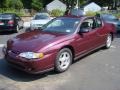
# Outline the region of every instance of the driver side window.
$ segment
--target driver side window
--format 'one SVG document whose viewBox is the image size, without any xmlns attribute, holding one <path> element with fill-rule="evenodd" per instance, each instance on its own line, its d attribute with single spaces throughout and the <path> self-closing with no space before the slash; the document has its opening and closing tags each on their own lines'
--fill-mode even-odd
<svg viewBox="0 0 120 90">
<path fill-rule="evenodd" d="M 84 29 L 82 28 L 87 29 L 92 29 L 93 27 L 93 19 L 91 18 L 89 19 L 84 20 L 82 24 L 81 25 L 80 29 Z"/>
</svg>

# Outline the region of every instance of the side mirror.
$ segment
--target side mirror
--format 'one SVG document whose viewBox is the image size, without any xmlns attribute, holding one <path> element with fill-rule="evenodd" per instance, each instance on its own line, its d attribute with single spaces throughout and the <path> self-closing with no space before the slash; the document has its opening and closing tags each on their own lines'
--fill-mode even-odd
<svg viewBox="0 0 120 90">
<path fill-rule="evenodd" d="M 81 28 L 79 32 L 80 33 L 88 33 L 90 29 L 88 28 Z"/>
</svg>

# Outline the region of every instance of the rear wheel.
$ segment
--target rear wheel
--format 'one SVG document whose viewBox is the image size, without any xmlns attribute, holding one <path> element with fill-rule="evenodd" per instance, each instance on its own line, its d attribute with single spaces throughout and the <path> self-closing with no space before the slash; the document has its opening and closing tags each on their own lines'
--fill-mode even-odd
<svg viewBox="0 0 120 90">
<path fill-rule="evenodd" d="M 71 50 L 67 48 L 63 48 L 65 49 L 61 49 L 58 54 L 55 62 L 55 70 L 60 73 L 66 71 L 69 67 L 71 64 L 73 55 L 72 54 Z"/>
<path fill-rule="evenodd" d="M 112 41 L 112 34 L 108 34 L 107 36 L 105 48 L 107 49 L 111 47 Z"/>
</svg>

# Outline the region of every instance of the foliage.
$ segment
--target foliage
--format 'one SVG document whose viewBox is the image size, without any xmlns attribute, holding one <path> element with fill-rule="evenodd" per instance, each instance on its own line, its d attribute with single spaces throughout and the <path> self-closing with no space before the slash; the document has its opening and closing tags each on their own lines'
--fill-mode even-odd
<svg viewBox="0 0 120 90">
<path fill-rule="evenodd" d="M 24 11 L 22 9 L 18 11 L 18 9 L 16 12 L 16 9 L 10 8 L 0 8 L 0 13 L 14 13 L 20 16 L 23 16 L 24 15 Z"/>
<path fill-rule="evenodd" d="M 120 18 L 120 12 L 119 11 L 115 13 L 111 12 L 113 11 L 107 10 L 109 11 L 105 11 L 95 12 L 91 12 L 93 11 L 86 12 L 86 16 L 95 16 L 97 13 L 102 14 L 107 14 L 105 13 L 111 14 L 117 17 L 118 18 Z"/>
<path fill-rule="evenodd" d="M 50 14 L 51 16 L 56 17 L 61 16 L 65 13 L 64 12 L 58 9 L 55 9 L 51 11 Z"/>
<path fill-rule="evenodd" d="M 7 8 L 22 9 L 23 7 L 23 2 L 22 4 L 21 0 L 5 0 L 4 3 L 4 7 Z"/>
<path fill-rule="evenodd" d="M 33 9 L 37 11 L 41 10 L 43 7 L 41 0 L 32 0 L 31 6 L 32 8 Z"/>
<path fill-rule="evenodd" d="M 23 4 L 23 7 L 27 9 L 31 9 L 31 4 L 32 0 L 21 0 Z"/>
<path fill-rule="evenodd" d="M 99 12 L 97 12 L 89 11 L 85 13 L 87 17 L 88 16 L 94 16 L 97 15 L 95 14 Z"/>
<path fill-rule="evenodd" d="M 12 12 L 17 13 L 23 15 L 20 13 L 24 13 L 23 11 L 22 12 L 20 11 L 24 8 L 28 9 L 32 9 L 30 13 L 34 13 L 34 12 L 42 10 L 43 8 L 44 7 L 53 0 L 0 0 L 0 12 Z M 120 0 L 78 0 L 79 2 L 79 6 L 86 5 L 87 3 L 94 2 L 101 6 L 108 6 L 109 10 L 110 9 L 114 8 L 113 9 L 117 7 L 117 8 L 120 7 Z M 77 0 L 59 0 L 61 1 L 67 5 L 67 8 L 71 8 L 69 7 L 73 8 L 77 3 Z M 63 12 L 59 10 L 52 10 L 54 11 L 50 12 L 52 16 L 59 16 L 63 15 L 64 12 Z M 87 11 L 87 15 L 92 16 L 96 14 L 97 13 L 89 11 L 88 13 Z M 116 16 L 120 17 L 119 11 L 117 14 L 113 14 Z"/>
</svg>

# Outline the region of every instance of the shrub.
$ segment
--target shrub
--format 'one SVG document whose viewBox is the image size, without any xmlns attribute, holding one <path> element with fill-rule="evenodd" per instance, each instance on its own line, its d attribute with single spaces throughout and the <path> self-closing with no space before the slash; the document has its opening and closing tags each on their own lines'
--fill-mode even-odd
<svg viewBox="0 0 120 90">
<path fill-rule="evenodd" d="M 64 12 L 58 9 L 55 9 L 51 11 L 50 14 L 51 16 L 56 17 L 62 16 L 64 13 Z"/>
<path fill-rule="evenodd" d="M 120 18 L 120 12 L 116 14 L 112 14 L 114 15 L 119 18 Z"/>
<path fill-rule="evenodd" d="M 42 0 L 32 0 L 32 4 L 31 2 L 32 9 L 37 10 L 35 11 L 40 11 L 43 7 L 43 5 L 41 1 Z"/>
<path fill-rule="evenodd" d="M 0 13 L 14 13 L 20 16 L 23 16 L 24 14 L 24 10 L 23 9 L 19 10 L 18 10 L 11 8 L 0 8 Z"/>
<path fill-rule="evenodd" d="M 99 12 L 97 12 L 89 11 L 85 13 L 87 17 L 88 16 L 94 16 L 97 15 L 95 14 Z"/>
<path fill-rule="evenodd" d="M 22 9 L 23 7 L 23 2 L 22 4 L 21 0 L 5 0 L 4 3 L 4 7 L 7 8 Z"/>
</svg>

